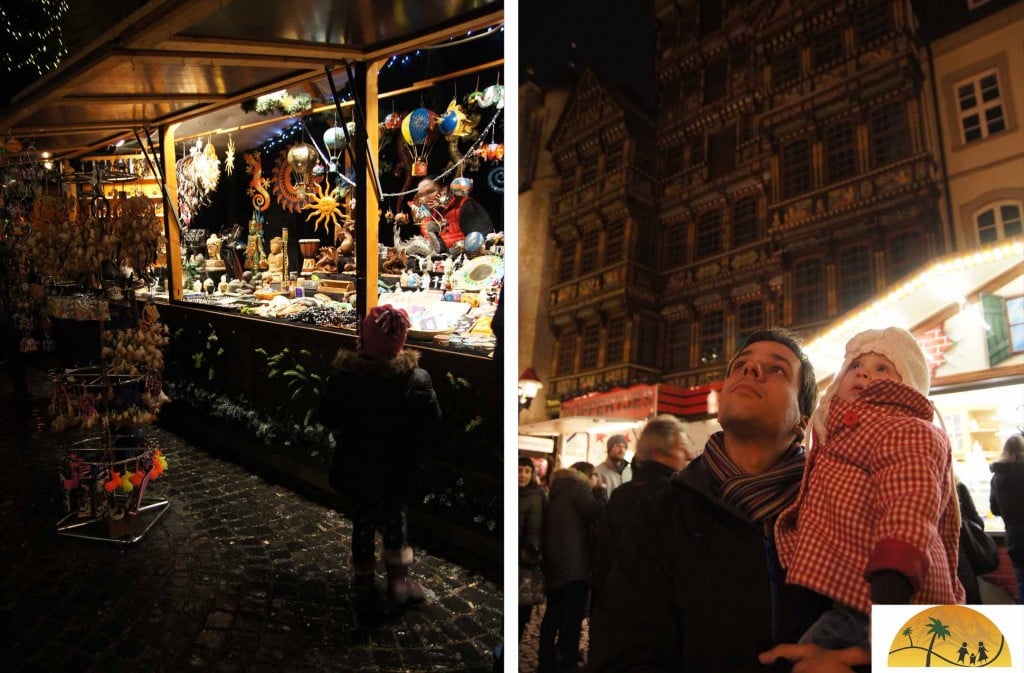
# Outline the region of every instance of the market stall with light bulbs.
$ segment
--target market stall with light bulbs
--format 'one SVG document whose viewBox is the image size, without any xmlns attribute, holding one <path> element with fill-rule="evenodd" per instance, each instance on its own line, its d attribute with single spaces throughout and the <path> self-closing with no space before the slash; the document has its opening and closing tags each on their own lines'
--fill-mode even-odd
<svg viewBox="0 0 1024 673">
<path fill-rule="evenodd" d="M 414 320 L 410 340 L 443 394 L 472 401 L 453 404 L 460 410 L 501 406 L 500 369 L 489 356 L 496 342 L 490 324 L 504 276 L 503 191 L 503 10 L 501 1 L 438 4 L 373 2 L 339 12 L 330 0 L 300 0 L 284 5 L 266 0 L 151 2 L 124 12 L 95 12 L 94 30 L 58 68 L 17 94 L 0 116 L 5 133 L 3 204 L 18 235 L 35 232 L 32 257 L 63 266 L 57 274 L 31 269 L 21 313 L 28 345 L 60 352 L 64 373 L 95 365 L 101 319 L 108 301 L 156 307 L 169 336 L 161 387 L 175 401 L 164 408 L 163 421 L 213 436 L 215 426 L 250 426 L 224 436 L 230 442 L 250 432 L 265 444 L 263 459 L 312 482 L 320 477 L 306 468 L 331 453 L 311 413 L 318 405 L 319 383 L 338 348 L 356 348 L 358 319 L 381 300 L 405 307 Z M 500 463 L 500 417 L 483 424 L 452 418 L 450 447 L 482 446 L 470 459 L 443 458 L 485 472 Z M 144 474 L 112 463 L 92 487 L 122 498 L 125 473 Z M 470 211 L 488 216 L 491 225 L 455 233 Z M 80 392 L 74 373 L 57 382 L 60 390 Z M 119 218 L 136 223 L 118 234 L 109 225 Z M 87 0 L 74 11 L 98 10 L 100 4 Z M 83 275 L 85 261 L 103 265 Z M 195 413 L 214 422 L 195 425 Z M 486 516 L 489 532 L 500 516 Z"/>
</svg>

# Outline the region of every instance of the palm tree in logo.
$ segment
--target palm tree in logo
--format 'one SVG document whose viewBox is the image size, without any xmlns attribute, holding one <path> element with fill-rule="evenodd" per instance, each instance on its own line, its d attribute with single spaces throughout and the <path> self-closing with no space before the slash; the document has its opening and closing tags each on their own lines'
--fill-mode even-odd
<svg viewBox="0 0 1024 673">
<path fill-rule="evenodd" d="M 936 638 L 940 638 L 944 641 L 950 634 L 949 628 L 934 617 L 930 617 L 927 633 L 933 634 L 927 652 L 925 666 L 930 668 L 930 662 L 934 644 Z"/>
<path fill-rule="evenodd" d="M 913 630 L 912 627 L 907 627 L 902 633 L 903 636 L 908 638 L 910 642 L 910 646 L 913 647 L 913 643 L 911 635 Z"/>
</svg>

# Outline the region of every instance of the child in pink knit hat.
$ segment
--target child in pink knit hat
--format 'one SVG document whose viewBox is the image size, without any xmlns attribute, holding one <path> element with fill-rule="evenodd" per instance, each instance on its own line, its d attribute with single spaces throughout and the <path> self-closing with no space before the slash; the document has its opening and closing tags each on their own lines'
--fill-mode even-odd
<svg viewBox="0 0 1024 673">
<path fill-rule="evenodd" d="M 362 321 L 357 351 L 341 349 L 334 360 L 334 373 L 328 378 L 320 415 L 334 432 L 336 447 L 328 477 L 333 488 L 351 500 L 353 522 L 351 568 L 357 608 L 364 612 L 374 607 L 377 592 L 374 586 L 376 522 L 382 521 L 383 549 L 389 599 L 396 607 L 424 601 L 424 588 L 408 576 L 414 553 L 407 540 L 407 508 L 422 454 L 437 433 L 441 414 L 430 374 L 418 365 L 420 352 L 403 348 L 410 322 L 405 311 L 389 305 L 374 307 Z"/>
<path fill-rule="evenodd" d="M 829 649 L 868 645 L 871 603 L 962 604 L 965 593 L 957 577 L 960 517 L 951 471 L 951 449 L 946 433 L 932 422 L 935 410 L 928 398 L 931 371 L 914 335 L 898 327 L 863 331 L 848 342 L 844 362 L 811 418 L 812 443 L 797 500 L 778 517 L 775 532 L 780 561 L 787 570 L 786 582 L 808 587 L 836 602 L 801 639 Z"/>
</svg>

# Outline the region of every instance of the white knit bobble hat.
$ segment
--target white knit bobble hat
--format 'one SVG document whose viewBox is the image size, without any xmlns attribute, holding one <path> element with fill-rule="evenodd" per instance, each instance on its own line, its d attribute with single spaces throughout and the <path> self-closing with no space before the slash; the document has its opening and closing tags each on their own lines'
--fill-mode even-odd
<svg viewBox="0 0 1024 673">
<path fill-rule="evenodd" d="M 843 365 L 835 376 L 822 398 L 813 416 L 812 426 L 819 438 L 823 440 L 825 436 L 825 428 L 829 406 L 842 380 L 855 358 L 867 353 L 874 353 L 884 356 L 892 362 L 901 377 L 903 383 L 912 387 L 926 397 L 930 390 L 931 373 L 927 360 L 916 338 L 907 330 L 897 327 L 889 327 L 884 329 L 868 329 L 856 335 L 847 343 Z"/>
</svg>

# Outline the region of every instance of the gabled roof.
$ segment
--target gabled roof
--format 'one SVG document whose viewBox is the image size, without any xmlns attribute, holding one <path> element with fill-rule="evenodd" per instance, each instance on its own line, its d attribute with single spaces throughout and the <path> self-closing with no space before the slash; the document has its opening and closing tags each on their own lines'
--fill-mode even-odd
<svg viewBox="0 0 1024 673">
<path fill-rule="evenodd" d="M 599 119 L 595 125 L 594 113 L 610 105 L 615 112 L 615 117 L 607 120 L 620 120 L 625 124 L 628 134 L 632 137 L 651 134 L 653 130 L 653 122 L 650 114 L 634 102 L 635 97 L 631 97 L 619 87 L 597 75 L 592 69 L 586 69 L 575 84 L 561 116 L 550 138 L 547 146 L 549 150 L 573 143 L 578 139 L 598 133 L 602 126 Z"/>
</svg>

